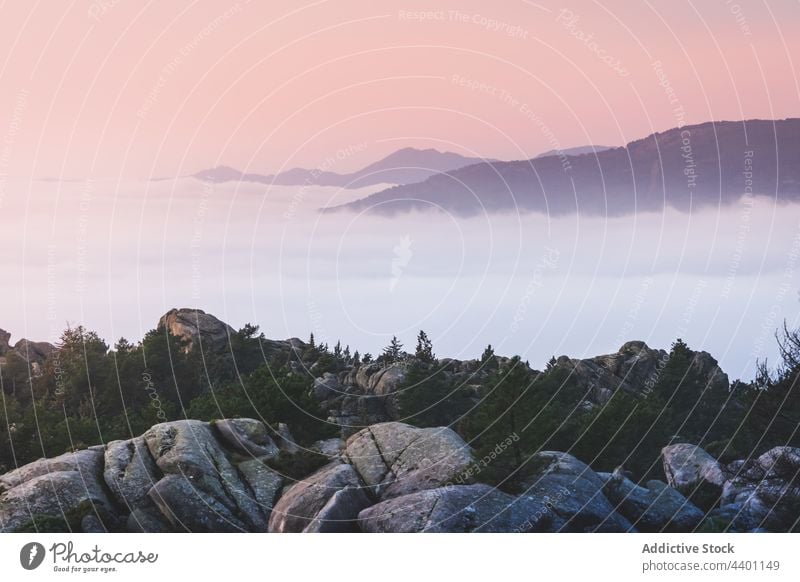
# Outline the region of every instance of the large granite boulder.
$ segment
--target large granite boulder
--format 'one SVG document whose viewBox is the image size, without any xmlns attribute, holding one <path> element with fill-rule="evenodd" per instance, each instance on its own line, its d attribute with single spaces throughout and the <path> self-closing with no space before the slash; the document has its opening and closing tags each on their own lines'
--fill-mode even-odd
<svg viewBox="0 0 800 582">
<path fill-rule="evenodd" d="M 371 426 L 362 430 L 348 439 L 344 457 L 356 470 L 373 497 L 383 500 L 427 489 L 433 489 L 452 482 L 469 483 L 469 467 L 474 463 L 470 448 L 456 433 L 448 428 L 417 428 L 400 422 L 390 422 Z"/>
<path fill-rule="evenodd" d="M 276 457 L 280 452 L 278 447 L 273 441 L 265 424 L 257 419 L 225 419 L 212 422 L 212 426 L 217 432 L 222 442 L 229 448 L 242 455 L 255 458 L 270 459 Z"/>
<path fill-rule="evenodd" d="M 772 531 L 786 531 L 800 529 L 798 518 L 800 514 L 800 448 L 780 446 L 769 450 L 751 462 L 741 464 L 736 473 L 724 484 L 721 499 L 721 508 L 730 513 L 732 507 L 737 509 L 735 516 L 743 525 L 733 522 L 733 529 L 742 529 L 747 526 L 762 527 Z"/>
<path fill-rule="evenodd" d="M 116 516 L 113 505 L 106 494 L 102 481 L 103 463 L 103 453 L 101 449 L 96 448 L 65 454 L 52 459 L 41 459 L 0 477 L 0 532 L 41 531 L 85 531 L 84 527 L 94 532 L 97 528 L 112 528 L 116 526 Z M 83 519 L 92 514 L 96 519 Z"/>
<path fill-rule="evenodd" d="M 187 341 L 187 349 L 192 349 L 196 346 L 219 348 L 228 344 L 230 336 L 236 331 L 230 326 L 212 315 L 198 309 L 182 308 L 170 310 L 159 319 L 157 328 L 165 328 L 173 335 Z"/>
<path fill-rule="evenodd" d="M 661 481 L 653 480 L 647 482 L 644 487 L 637 485 L 628 479 L 620 470 L 610 474 L 597 474 L 605 481 L 603 492 L 612 505 L 640 531 L 653 532 L 688 532 L 697 527 L 704 518 L 704 512 L 691 503 L 679 492 Z"/>
<path fill-rule="evenodd" d="M 349 465 L 333 461 L 310 476 L 295 483 L 285 491 L 273 508 L 269 522 L 269 531 L 278 533 L 293 532 L 303 532 L 326 507 L 328 515 L 335 515 L 336 522 L 323 525 L 318 523 L 314 526 L 319 532 L 337 526 L 347 529 L 348 523 L 354 521 L 363 507 L 357 498 L 348 494 L 341 496 L 332 504 L 336 506 L 327 506 L 336 493 L 348 487 L 359 490 L 363 487 L 355 470 Z"/>
<path fill-rule="evenodd" d="M 556 527 L 552 520 L 561 523 L 540 500 L 525 496 L 515 497 L 483 484 L 469 485 L 453 485 L 441 488 L 424 490 L 383 501 L 364 510 L 359 515 L 359 526 L 364 531 L 373 533 L 384 532 L 400 533 L 423 532 L 508 532 L 551 531 Z"/>
<path fill-rule="evenodd" d="M 191 420 L 185 420 L 156 425 L 146 432 L 143 438 L 157 466 L 164 476 L 148 493 L 149 498 L 167 518 L 174 528 L 192 531 L 267 531 L 267 519 L 255 499 L 251 488 L 231 462 L 208 423 Z"/>
<path fill-rule="evenodd" d="M 617 512 L 603 493 L 604 480 L 582 462 L 567 453 L 548 451 L 542 451 L 532 456 L 528 463 L 533 469 L 533 474 L 522 484 L 523 494 L 543 501 L 562 522 L 557 531 L 580 532 L 586 531 L 611 532 L 636 531 L 633 524 L 625 517 Z"/>
<path fill-rule="evenodd" d="M 358 531 L 356 518 L 361 510 L 372 505 L 371 501 L 361 486 L 355 487 L 347 484 L 345 487 L 335 492 L 307 526 L 303 529 L 303 533 L 319 533 L 352 532 Z"/>
<path fill-rule="evenodd" d="M 716 506 L 722 493 L 722 488 L 726 480 L 722 465 L 713 457 L 700 447 L 686 443 L 680 443 L 667 446 L 662 449 L 663 468 L 669 485 L 679 491 L 702 509 L 709 510 Z"/>
<path fill-rule="evenodd" d="M 129 511 L 149 504 L 148 491 L 161 477 L 161 473 L 152 457 L 143 436 L 125 441 L 113 441 L 108 444 L 105 452 L 104 479 L 115 498 L 127 507 Z"/>
<path fill-rule="evenodd" d="M 48 342 L 35 342 L 25 339 L 20 339 L 13 347 L 13 352 L 30 364 L 41 364 L 52 354 L 59 348 Z"/>
</svg>

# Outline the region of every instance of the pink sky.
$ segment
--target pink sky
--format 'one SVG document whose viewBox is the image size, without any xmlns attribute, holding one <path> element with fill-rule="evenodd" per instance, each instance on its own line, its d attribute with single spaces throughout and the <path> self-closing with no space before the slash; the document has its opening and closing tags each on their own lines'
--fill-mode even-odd
<svg viewBox="0 0 800 582">
<path fill-rule="evenodd" d="M 350 171 L 403 146 L 430 147 L 507 160 L 530 157 L 545 150 L 588 144 L 618 145 L 658 130 L 713 119 L 778 118 L 798 116 L 800 95 L 793 57 L 800 55 L 798 3 L 787 1 L 538 2 L 517 1 L 357 2 L 352 1 L 186 2 L 135 2 L 124 0 L 53 3 L 17 1 L 3 4 L 0 30 L 0 176 L 71 177 L 142 177 L 187 174 L 219 163 L 264 173 L 297 166 L 318 167 L 333 157 L 335 171 Z"/>
</svg>

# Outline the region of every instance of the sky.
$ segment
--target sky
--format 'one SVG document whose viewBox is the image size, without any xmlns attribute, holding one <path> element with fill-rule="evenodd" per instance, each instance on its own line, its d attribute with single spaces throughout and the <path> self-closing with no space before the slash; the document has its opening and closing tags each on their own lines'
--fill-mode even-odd
<svg viewBox="0 0 800 582">
<path fill-rule="evenodd" d="M 56 341 L 66 325 L 84 324 L 112 342 L 123 335 L 136 342 L 171 307 L 199 307 L 234 325 L 261 324 L 268 337 L 315 336 L 375 352 L 395 334 L 410 346 L 419 327 L 429 332 L 440 356 L 475 358 L 490 341 L 503 354 L 521 353 L 539 367 L 552 355 L 589 356 L 616 351 L 625 340 L 639 339 L 664 349 L 678 337 L 717 356 L 732 377 L 752 378 L 757 358 L 775 357 L 774 331 L 785 318 L 792 327 L 800 325 L 800 228 L 798 207 L 761 202 L 681 214 L 670 209 L 618 218 L 531 215 L 460 218 L 442 214 L 385 218 L 363 215 L 319 214 L 318 208 L 372 194 L 385 184 L 359 191 L 237 183 L 210 185 L 185 176 L 219 164 L 264 174 L 302 166 L 346 173 L 404 147 L 434 148 L 496 159 L 526 159 L 545 151 L 585 145 L 621 145 L 660 130 L 706 121 L 798 117 L 800 88 L 794 60 L 800 55 L 798 2 L 749 0 L 604 2 L 570 0 L 566 2 L 435 0 L 412 2 L 321 1 L 153 2 L 78 0 L 60 3 L 6 1 L 0 10 L 0 326 L 19 338 Z"/>
<path fill-rule="evenodd" d="M 0 35 L 0 178 L 142 178 L 183 175 L 220 164 L 261 172 L 326 165 L 334 171 L 351 171 L 404 146 L 428 147 L 499 159 L 525 159 L 547 150 L 590 144 L 620 145 L 658 130 L 715 119 L 780 118 L 797 116 L 800 92 L 794 61 L 800 53 L 798 2 L 749 0 L 608 2 L 513 0 L 489 3 L 476 1 L 396 2 L 271 0 L 267 2 L 133 2 L 126 0 L 86 0 L 54 3 L 17 1 L 3 3 Z"/>
</svg>

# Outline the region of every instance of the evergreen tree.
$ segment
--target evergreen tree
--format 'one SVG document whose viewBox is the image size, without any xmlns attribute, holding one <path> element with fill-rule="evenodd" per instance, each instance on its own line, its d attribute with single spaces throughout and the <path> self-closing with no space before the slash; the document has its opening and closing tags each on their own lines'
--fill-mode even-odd
<svg viewBox="0 0 800 582">
<path fill-rule="evenodd" d="M 466 410 L 468 401 L 453 393 L 456 387 L 451 385 L 440 370 L 435 370 L 420 361 L 415 361 L 407 370 L 405 381 L 398 391 L 396 397 L 397 408 L 401 420 L 422 427 L 429 427 L 446 426 L 457 420 Z"/>
<path fill-rule="evenodd" d="M 420 330 L 417 340 L 417 344 L 415 353 L 415 357 L 419 360 L 426 363 L 433 363 L 435 359 L 432 347 L 432 343 L 424 331 Z"/>
<path fill-rule="evenodd" d="M 381 357 L 383 362 L 390 364 L 397 362 L 401 359 L 403 345 L 395 335 L 383 351 Z"/>
<path fill-rule="evenodd" d="M 498 364 L 496 359 L 494 349 L 490 343 L 485 349 L 482 354 L 480 359 L 482 368 L 488 371 L 496 370 L 498 368 Z"/>
</svg>

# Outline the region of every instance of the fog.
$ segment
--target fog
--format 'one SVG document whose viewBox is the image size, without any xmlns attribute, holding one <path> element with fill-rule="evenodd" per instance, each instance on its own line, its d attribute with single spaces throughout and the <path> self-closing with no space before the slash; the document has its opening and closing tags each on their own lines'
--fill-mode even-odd
<svg viewBox="0 0 800 582">
<path fill-rule="evenodd" d="M 790 326 L 799 324 L 800 209 L 761 198 L 743 200 L 735 206 L 610 218 L 580 216 L 500 215 L 466 219 L 433 212 L 392 217 L 319 213 L 318 208 L 365 196 L 382 187 L 353 191 L 316 187 L 267 187 L 256 184 L 206 184 L 188 178 L 153 182 L 69 182 L 8 180 L 0 204 L 0 261 L 2 265 L 0 326 L 19 338 L 54 341 L 66 325 L 84 324 L 111 342 L 122 336 L 137 341 L 171 307 L 199 307 L 238 327 L 252 321 L 271 338 L 314 336 L 333 345 L 338 339 L 363 353 L 378 353 L 394 334 L 411 350 L 419 328 L 430 334 L 437 355 L 473 359 L 490 342 L 499 354 L 520 354 L 540 368 L 552 354 L 585 357 L 613 351 L 633 338 L 664 349 L 677 337 L 714 355 L 731 378 L 752 378 L 756 358 L 775 358 L 774 332 L 785 318 Z"/>
</svg>

